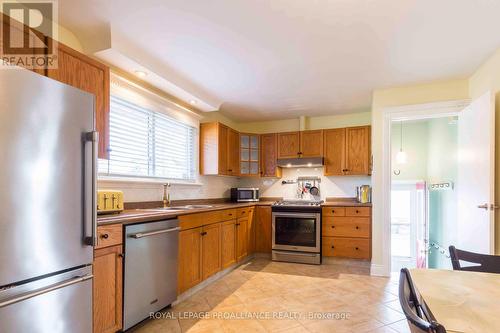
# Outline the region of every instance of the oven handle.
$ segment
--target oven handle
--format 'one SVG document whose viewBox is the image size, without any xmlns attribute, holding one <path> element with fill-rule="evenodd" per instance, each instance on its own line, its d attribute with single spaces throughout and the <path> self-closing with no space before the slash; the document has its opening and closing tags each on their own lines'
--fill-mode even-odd
<svg viewBox="0 0 500 333">
<path fill-rule="evenodd" d="M 316 218 L 320 217 L 321 213 L 305 213 L 285 212 L 273 212 L 272 215 L 274 217 L 290 217 L 294 218 L 299 217 L 312 218 Z"/>
<path fill-rule="evenodd" d="M 309 253 L 297 252 L 293 252 L 293 255 L 296 256 L 313 257 L 317 256 L 317 253 Z M 285 251 L 273 250 L 273 252 L 278 253 L 287 254 L 291 254 L 290 251 Z"/>
</svg>

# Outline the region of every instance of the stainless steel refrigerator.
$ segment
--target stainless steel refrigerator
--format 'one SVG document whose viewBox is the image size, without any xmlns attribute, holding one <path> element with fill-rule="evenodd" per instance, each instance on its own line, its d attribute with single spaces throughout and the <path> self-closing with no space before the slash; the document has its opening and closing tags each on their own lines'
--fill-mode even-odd
<svg viewBox="0 0 500 333">
<path fill-rule="evenodd" d="M 0 69 L 0 333 L 35 332 L 59 332 L 92 333 L 92 265 L 96 223 L 95 206 L 95 172 L 97 141 L 94 116 L 94 100 L 93 95 L 24 69 Z"/>
</svg>

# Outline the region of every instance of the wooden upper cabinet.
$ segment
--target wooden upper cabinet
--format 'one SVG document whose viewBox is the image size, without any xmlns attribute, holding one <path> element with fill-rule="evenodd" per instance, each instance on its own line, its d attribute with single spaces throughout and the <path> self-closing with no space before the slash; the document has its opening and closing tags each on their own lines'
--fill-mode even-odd
<svg viewBox="0 0 500 333">
<path fill-rule="evenodd" d="M 218 171 L 214 172 L 223 175 L 228 175 L 228 168 L 229 170 L 228 163 L 228 142 L 229 128 L 221 124 L 218 124 L 218 157 L 217 157 L 219 165 L 218 166 Z M 208 163 L 212 162 L 209 159 Z M 217 126 L 217 124 L 214 125 Z"/>
<path fill-rule="evenodd" d="M 123 269 L 122 252 L 122 245 L 108 247 L 99 249 L 94 251 L 93 274 L 93 333 L 113 333 L 122 329 L 122 273 Z"/>
<path fill-rule="evenodd" d="M 230 175 L 235 176 L 239 175 L 239 133 L 236 131 L 218 122 L 212 122 L 210 123 L 204 123 L 200 124 L 200 174 L 205 175 Z"/>
<path fill-rule="evenodd" d="M 96 128 L 99 133 L 99 158 L 108 158 L 109 136 L 109 111 L 110 103 L 109 68 L 97 61 L 70 48 L 61 43 L 58 43 L 58 69 L 47 69 L 47 76 L 51 78 L 95 95 L 95 106 Z"/>
<path fill-rule="evenodd" d="M 221 223 L 217 223 L 206 226 L 204 226 L 201 234 L 202 236 L 202 272 L 203 280 L 211 276 L 221 270 Z"/>
<path fill-rule="evenodd" d="M 287 158 L 298 158 L 300 151 L 300 132 L 295 132 L 278 133 L 278 159 Z"/>
<path fill-rule="evenodd" d="M 260 150 L 259 143 L 259 135 L 255 134 L 250 134 L 240 133 L 239 136 L 240 171 L 240 175 L 245 176 L 259 176 L 259 155 Z"/>
<path fill-rule="evenodd" d="M 370 126 L 363 126 L 359 127 L 351 127 L 346 129 L 346 157 L 345 174 L 350 175 L 367 175 L 371 173 L 370 167 L 371 151 L 371 130 Z"/>
<path fill-rule="evenodd" d="M 240 171 L 239 164 L 240 160 L 239 159 L 239 133 L 229 127 L 228 132 L 228 174 L 235 176 L 239 175 L 239 169 Z"/>
<path fill-rule="evenodd" d="M 309 130 L 307 131 L 300 131 L 300 157 L 323 157 L 323 130 Z"/>
<path fill-rule="evenodd" d="M 281 177 L 281 168 L 277 166 L 278 150 L 278 143 L 277 139 L 278 135 L 274 133 L 272 134 L 264 134 L 260 136 L 261 158 L 261 177 Z"/>
<path fill-rule="evenodd" d="M 371 133 L 370 126 L 362 126 L 358 127 L 354 127 L 334 129 L 324 130 L 324 153 L 325 157 L 324 174 L 328 176 L 337 175 L 369 175 L 371 172 L 370 164 L 371 154 L 370 137 Z"/>
<path fill-rule="evenodd" d="M 340 128 L 338 129 L 334 129 L 324 130 L 324 175 L 328 176 L 337 175 L 344 175 L 345 155 L 345 138 L 346 128 Z"/>
</svg>

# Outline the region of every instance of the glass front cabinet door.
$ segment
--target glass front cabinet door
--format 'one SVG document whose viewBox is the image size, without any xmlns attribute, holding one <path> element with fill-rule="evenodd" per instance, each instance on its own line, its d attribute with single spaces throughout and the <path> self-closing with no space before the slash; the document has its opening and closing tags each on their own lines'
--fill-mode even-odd
<svg viewBox="0 0 500 333">
<path fill-rule="evenodd" d="M 240 174 L 243 176 L 259 176 L 259 136 L 255 134 L 246 134 L 240 133 Z"/>
</svg>

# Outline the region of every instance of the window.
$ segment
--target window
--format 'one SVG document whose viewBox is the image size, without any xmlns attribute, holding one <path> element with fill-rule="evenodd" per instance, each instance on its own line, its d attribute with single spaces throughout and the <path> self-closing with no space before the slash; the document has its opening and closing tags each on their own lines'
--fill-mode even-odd
<svg viewBox="0 0 500 333">
<path fill-rule="evenodd" d="M 195 180 L 195 128 L 180 122 L 162 113 L 151 111 L 112 95 L 110 106 L 110 159 L 99 161 L 99 173 L 106 175 L 135 176 L 142 177 L 152 177 L 183 180 Z"/>
</svg>

